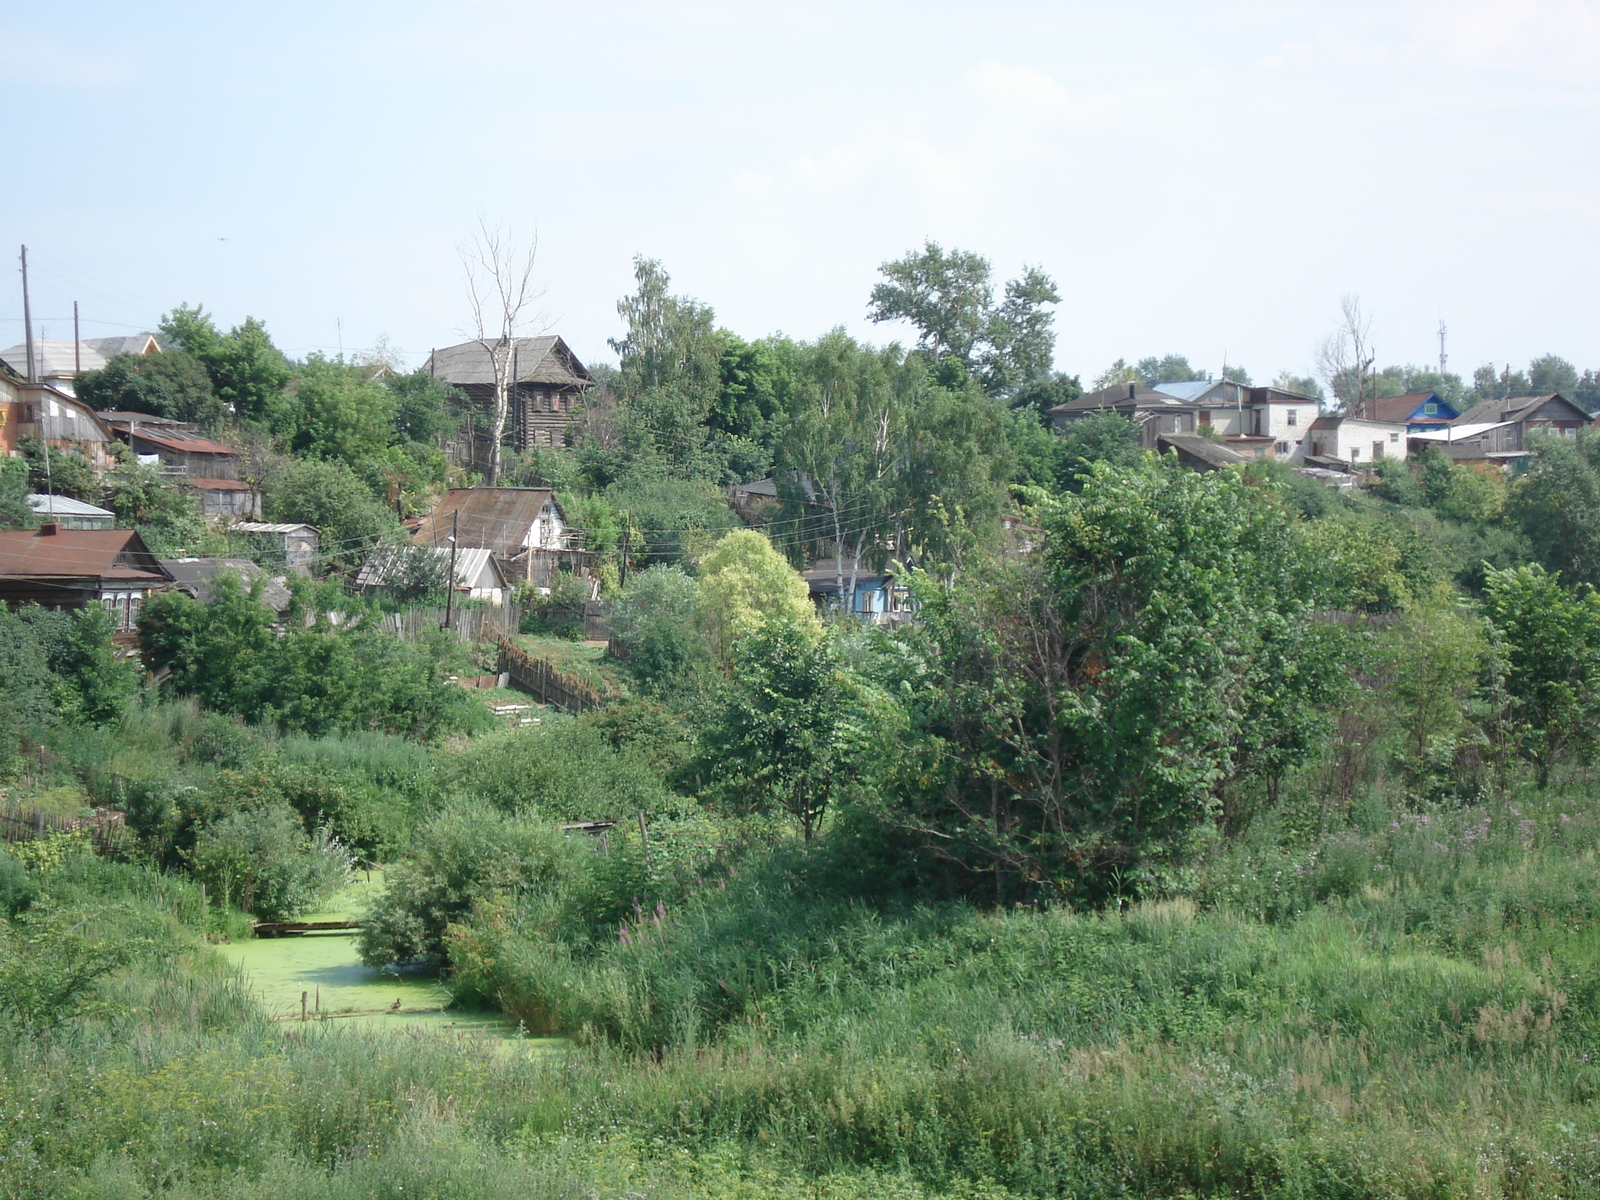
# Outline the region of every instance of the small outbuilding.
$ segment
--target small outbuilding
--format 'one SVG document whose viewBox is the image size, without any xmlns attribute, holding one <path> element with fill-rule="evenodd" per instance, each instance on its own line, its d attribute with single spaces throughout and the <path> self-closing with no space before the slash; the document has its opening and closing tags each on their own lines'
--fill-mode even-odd
<svg viewBox="0 0 1600 1200">
<path fill-rule="evenodd" d="M 511 583 L 492 551 L 480 547 L 455 550 L 454 590 L 465 598 L 485 601 L 497 607 L 504 606 L 510 599 Z M 436 564 L 440 579 L 449 574 L 451 554 L 449 548 L 424 546 L 380 546 L 374 550 L 357 574 L 355 585 L 358 590 L 370 594 L 390 589 L 400 582 L 410 566 L 408 556 L 427 555 Z"/>
<path fill-rule="evenodd" d="M 27 495 L 27 502 L 32 512 L 43 521 L 56 521 L 63 529 L 76 530 L 110 530 L 116 526 L 116 513 L 86 502 L 58 495 L 31 493 Z"/>
<path fill-rule="evenodd" d="M 275 552 L 281 552 L 285 566 L 290 570 L 302 574 L 309 573 L 319 556 L 318 531 L 310 525 L 298 523 L 274 523 L 242 521 L 231 526 L 233 531 L 252 535 L 258 538 Z"/>
</svg>

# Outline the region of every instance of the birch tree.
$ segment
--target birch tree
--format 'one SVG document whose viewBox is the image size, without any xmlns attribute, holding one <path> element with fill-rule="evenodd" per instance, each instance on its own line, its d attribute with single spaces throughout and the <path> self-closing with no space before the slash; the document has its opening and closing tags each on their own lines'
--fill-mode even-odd
<svg viewBox="0 0 1600 1200">
<path fill-rule="evenodd" d="M 1372 374 L 1375 355 L 1370 339 L 1370 318 L 1364 311 L 1358 296 L 1346 295 L 1342 298 L 1337 328 L 1322 343 L 1317 352 L 1317 368 L 1334 396 L 1341 402 L 1345 413 L 1357 417 L 1367 417 L 1366 402 L 1375 394 Z"/>
<path fill-rule="evenodd" d="M 480 216 L 477 234 L 459 248 L 473 320 L 472 337 L 484 350 L 490 362 L 492 381 L 492 436 L 485 482 L 491 487 L 498 483 L 502 443 L 510 411 L 511 397 L 515 387 L 514 368 L 517 336 L 522 329 L 538 320 L 540 314 L 528 312 L 544 292 L 533 285 L 533 271 L 537 254 L 537 235 L 524 248 L 519 246 L 509 228 L 490 224 Z"/>
</svg>

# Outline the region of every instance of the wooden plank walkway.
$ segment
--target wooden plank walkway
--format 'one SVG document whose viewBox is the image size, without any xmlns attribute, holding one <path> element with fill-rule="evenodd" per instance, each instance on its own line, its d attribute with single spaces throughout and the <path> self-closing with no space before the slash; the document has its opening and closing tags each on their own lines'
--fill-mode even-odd
<svg viewBox="0 0 1600 1200">
<path fill-rule="evenodd" d="M 299 936 L 309 933 L 346 933 L 355 931 L 361 928 L 362 924 L 361 920 L 325 920 L 323 921 L 281 921 L 273 922 L 259 921 L 254 923 L 253 928 L 254 935 L 259 938 Z"/>
</svg>

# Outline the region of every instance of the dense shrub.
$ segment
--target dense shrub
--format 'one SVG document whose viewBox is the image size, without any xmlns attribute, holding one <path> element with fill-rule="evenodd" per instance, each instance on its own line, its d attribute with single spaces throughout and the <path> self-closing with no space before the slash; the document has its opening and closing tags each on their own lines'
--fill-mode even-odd
<svg viewBox="0 0 1600 1200">
<path fill-rule="evenodd" d="M 447 754 L 440 763 L 441 787 L 462 796 L 483 800 L 505 812 L 530 812 L 549 822 L 618 819 L 676 811 L 685 803 L 668 791 L 649 756 L 626 744 L 617 748 L 592 724 L 561 720 L 537 727 L 484 735 Z"/>
<path fill-rule="evenodd" d="M 361 934 L 361 957 L 370 964 L 440 962 L 447 960 L 446 932 L 452 923 L 465 919 L 478 903 L 492 897 L 557 894 L 591 863 L 592 849 L 546 825 L 532 823 L 483 804 L 459 804 L 447 807 L 417 829 L 405 861 L 391 869 L 383 898 L 367 915 Z"/>
<path fill-rule="evenodd" d="M 326 827 L 308 836 L 295 813 L 278 804 L 232 812 L 200 830 L 187 860 L 195 877 L 208 885 L 223 902 L 234 904 L 264 920 L 280 920 L 314 909 L 348 879 L 351 857 Z"/>
</svg>

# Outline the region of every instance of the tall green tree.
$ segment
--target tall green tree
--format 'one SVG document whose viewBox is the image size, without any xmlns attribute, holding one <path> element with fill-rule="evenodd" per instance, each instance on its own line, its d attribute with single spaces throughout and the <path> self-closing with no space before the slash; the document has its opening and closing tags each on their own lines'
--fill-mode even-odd
<svg viewBox="0 0 1600 1200">
<path fill-rule="evenodd" d="M 454 430 L 467 403 L 465 393 L 420 369 L 408 374 L 397 374 L 384 379 L 383 384 L 393 398 L 394 422 L 397 436 L 401 441 L 430 444 L 437 438 Z"/>
<path fill-rule="evenodd" d="M 1169 354 L 1162 357 L 1147 357 L 1139 360 L 1134 369 L 1146 387 L 1155 388 L 1158 384 L 1193 380 L 1204 377 L 1202 372 L 1191 366 L 1188 359 L 1183 355 Z"/>
<path fill-rule="evenodd" d="M 22 459 L 0 456 L 0 528 L 28 528 L 34 521 L 34 514 L 26 499 L 30 491 L 28 464 Z"/>
<path fill-rule="evenodd" d="M 726 338 L 715 328 L 712 308 L 697 301 L 670 293 L 670 276 L 658 261 L 641 257 L 635 258 L 636 291 L 618 302 L 617 310 L 626 325 L 623 337 L 608 342 L 621 360 L 615 385 L 621 418 L 618 439 L 624 459 L 638 469 L 662 471 L 684 478 L 705 478 L 721 483 L 722 464 L 708 446 L 711 432 L 709 422 L 722 390 L 722 357 Z"/>
<path fill-rule="evenodd" d="M 290 449 L 299 456 L 339 460 L 358 470 L 383 456 L 395 437 L 395 400 L 392 391 L 370 378 L 368 370 L 343 363 L 314 352 L 297 370 L 290 389 L 295 405 L 297 422 L 290 439 Z"/>
<path fill-rule="evenodd" d="M 1523 758 L 1533 766 L 1539 788 L 1547 787 L 1554 767 L 1563 760 L 1589 762 L 1600 744 L 1600 595 L 1587 585 L 1564 587 L 1557 576 L 1534 564 L 1489 573 L 1484 608 L 1502 658 L 1503 687 L 1510 704 L 1509 716 L 1514 744 Z"/>
<path fill-rule="evenodd" d="M 827 809 L 844 792 L 854 771 L 847 758 L 847 727 L 853 685 L 829 643 L 815 624 L 776 620 L 761 625 L 740 642 L 721 708 L 703 733 L 700 752 L 689 770 L 701 797 L 738 812 L 786 811 L 796 821 L 806 842 L 812 840 Z"/>
<path fill-rule="evenodd" d="M 906 422 L 919 400 L 905 388 L 910 379 L 897 346 L 880 351 L 860 344 L 839 328 L 818 340 L 800 347 L 795 370 L 802 399 L 777 445 L 775 482 L 786 509 L 785 531 L 794 534 L 789 540 L 811 552 L 832 547 L 839 595 L 851 606 L 860 570 L 879 568 L 904 506 Z"/>
<path fill-rule="evenodd" d="M 226 406 L 217 396 L 205 367 L 195 356 L 176 348 L 155 355 L 120 354 L 110 358 L 101 370 L 83 373 L 74 383 L 77 395 L 96 410 L 139 412 L 214 428 L 227 416 Z"/>
<path fill-rule="evenodd" d="M 1005 395 L 1049 371 L 1054 349 L 1053 315 L 1048 309 L 1060 300 L 1054 281 L 1037 267 L 1026 267 L 1022 275 L 1005 283 L 1001 299 L 996 303 L 989 261 L 976 253 L 953 249 L 948 252 L 929 238 L 921 248 L 880 266 L 884 280 L 873 287 L 868 308 L 869 318 L 876 322 L 906 320 L 918 330 L 917 348 L 932 364 L 953 357 L 992 395 Z"/>
<path fill-rule="evenodd" d="M 183 305 L 164 315 L 158 327 L 162 336 L 198 360 L 209 374 L 215 394 L 239 419 L 260 425 L 282 435 L 292 431 L 292 411 L 283 394 L 292 374 L 287 359 L 274 345 L 263 323 L 252 316 L 223 335 L 203 307 Z"/>
<path fill-rule="evenodd" d="M 1559 393 L 1571 400 L 1580 386 L 1580 376 L 1577 368 L 1566 360 L 1554 354 L 1545 354 L 1533 360 L 1529 365 L 1528 377 L 1531 394 Z"/>
<path fill-rule="evenodd" d="M 268 521 L 312 524 L 319 532 L 321 550 L 328 565 L 353 567 L 386 534 L 395 530 L 397 521 L 393 512 L 375 496 L 372 488 L 343 461 L 286 459 L 276 465 L 263 484 L 263 516 Z"/>
<path fill-rule="evenodd" d="M 1512 487 L 1508 503 L 1508 516 L 1522 529 L 1538 561 L 1571 582 L 1600 585 L 1600 441 L 1585 432 L 1575 439 L 1537 437 L 1530 442 L 1532 466 Z"/>
<path fill-rule="evenodd" d="M 1091 899 L 1139 887 L 1154 864 L 1179 852 L 1190 832 L 1218 812 L 1223 788 L 1248 773 L 1274 779 L 1314 747 L 1339 673 L 1331 635 L 1310 618 L 1317 591 L 1298 554 L 1276 494 L 1226 473 L 1198 474 L 1148 458 L 1128 469 L 1096 464 L 1080 492 L 1063 496 L 1046 511 L 1046 554 L 964 573 L 951 587 L 921 586 L 923 621 L 936 658 L 917 706 L 929 766 L 918 769 L 905 806 L 890 815 L 920 838 L 926 854 L 967 871 L 970 886 L 1000 902 L 1037 889 Z"/>
<path fill-rule="evenodd" d="M 698 620 L 716 654 L 726 663 L 739 641 L 767 622 L 778 621 L 799 627 L 814 627 L 816 623 L 806 584 L 782 556 L 775 551 L 766 537 L 755 530 L 741 529 L 727 533 L 703 556 L 696 578 Z"/>
</svg>

